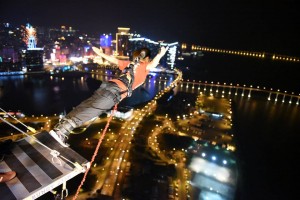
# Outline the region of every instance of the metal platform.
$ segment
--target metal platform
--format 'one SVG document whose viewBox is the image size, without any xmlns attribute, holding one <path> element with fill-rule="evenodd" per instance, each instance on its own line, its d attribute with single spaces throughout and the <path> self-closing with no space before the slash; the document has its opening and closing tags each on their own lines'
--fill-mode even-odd
<svg viewBox="0 0 300 200">
<path fill-rule="evenodd" d="M 59 157 L 53 157 L 50 150 L 37 142 L 30 137 L 27 137 L 18 141 L 14 142 L 13 146 L 9 155 L 5 157 L 4 161 L 0 162 L 0 172 L 12 171 L 10 170 L 16 171 L 17 177 L 8 182 L 0 184 L 0 199 L 10 200 L 21 199 L 29 200 L 38 198 L 81 173 L 85 173 L 86 168 L 81 166 L 89 166 L 90 163 L 80 155 L 68 147 L 63 147 L 55 140 L 51 137 L 49 133 L 44 131 L 34 135 L 39 141 L 53 150 L 59 152 L 61 156 L 67 159 L 67 161 Z M 78 163 L 75 166 L 74 163 Z"/>
</svg>

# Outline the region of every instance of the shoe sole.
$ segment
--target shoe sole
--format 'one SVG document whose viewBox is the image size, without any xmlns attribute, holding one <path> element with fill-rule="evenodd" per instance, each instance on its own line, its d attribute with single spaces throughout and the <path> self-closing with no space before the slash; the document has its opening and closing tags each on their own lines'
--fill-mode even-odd
<svg viewBox="0 0 300 200">
<path fill-rule="evenodd" d="M 3 183 L 8 182 L 16 177 L 16 172 L 14 171 L 10 171 L 5 173 L 4 174 L 0 179 L 0 183 Z"/>
<path fill-rule="evenodd" d="M 56 133 L 52 130 L 48 133 L 60 144 L 60 145 L 64 147 L 68 147 L 68 145 L 61 140 Z"/>
</svg>

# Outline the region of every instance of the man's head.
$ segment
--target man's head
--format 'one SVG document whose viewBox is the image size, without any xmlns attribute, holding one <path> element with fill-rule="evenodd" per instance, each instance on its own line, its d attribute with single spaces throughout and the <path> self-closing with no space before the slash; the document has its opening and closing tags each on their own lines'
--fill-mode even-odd
<svg viewBox="0 0 300 200">
<path fill-rule="evenodd" d="M 139 49 L 134 51 L 133 54 L 133 60 L 135 60 L 137 58 L 147 61 L 147 60 L 149 61 L 151 56 L 151 52 L 150 49 L 146 48 L 141 48 Z"/>
</svg>

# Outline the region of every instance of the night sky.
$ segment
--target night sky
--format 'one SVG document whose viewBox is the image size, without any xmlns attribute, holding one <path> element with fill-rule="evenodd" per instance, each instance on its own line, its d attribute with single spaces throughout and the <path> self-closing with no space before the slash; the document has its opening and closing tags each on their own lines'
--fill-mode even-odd
<svg viewBox="0 0 300 200">
<path fill-rule="evenodd" d="M 296 0 L 242 0 L 244 1 L 228 0 L 176 0 L 154 0 L 150 1 L 134 0 L 108 0 L 104 1 L 98 0 L 53 0 L 49 1 L 35 0 L 1 0 L 0 7 L 0 20 L 17 25 L 29 22 L 34 26 L 46 26 L 59 27 L 62 25 L 71 26 L 75 29 L 88 33 L 94 33 L 98 34 L 107 33 L 115 33 L 118 27 L 127 27 L 131 28 L 131 32 L 137 32 L 148 38 L 155 40 L 163 40 L 167 42 L 184 42 L 217 48 L 236 50 L 264 51 L 296 56 L 300 56 L 300 30 L 300 15 L 298 4 Z"/>
</svg>

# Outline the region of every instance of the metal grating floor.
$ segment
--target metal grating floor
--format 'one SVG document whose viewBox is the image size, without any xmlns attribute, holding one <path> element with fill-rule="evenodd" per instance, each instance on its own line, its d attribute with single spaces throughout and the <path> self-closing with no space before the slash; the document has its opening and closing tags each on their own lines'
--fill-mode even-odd
<svg viewBox="0 0 300 200">
<path fill-rule="evenodd" d="M 62 147 L 57 141 L 52 138 L 48 132 L 44 131 L 34 135 L 41 143 L 42 143 L 54 150 L 58 151 L 64 157 L 68 159 L 71 163 L 62 159 L 55 158 L 50 154 L 50 150 L 38 143 L 30 137 L 27 137 L 14 143 L 9 155 L 5 157 L 4 161 L 0 162 L 0 171 L 4 172 L 12 170 L 17 172 L 17 177 L 8 182 L 0 184 L 0 199 L 11 200 L 18 199 L 24 199 L 28 200 L 37 198 L 48 192 L 79 174 L 84 173 L 86 169 L 80 167 L 82 164 L 89 165 L 88 161 L 69 147 Z M 79 163 L 79 167 L 75 167 L 72 163 Z"/>
</svg>

